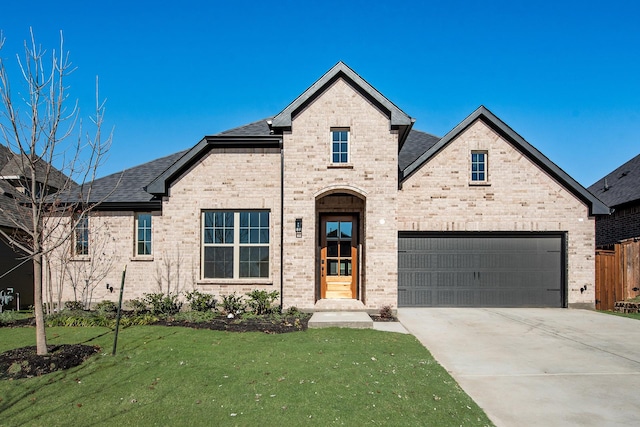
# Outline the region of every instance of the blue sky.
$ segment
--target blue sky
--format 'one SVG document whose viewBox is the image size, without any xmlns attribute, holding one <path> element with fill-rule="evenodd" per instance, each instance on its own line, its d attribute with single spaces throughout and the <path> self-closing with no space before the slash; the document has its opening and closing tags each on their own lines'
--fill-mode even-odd
<svg viewBox="0 0 640 427">
<path fill-rule="evenodd" d="M 1 55 L 12 64 L 32 26 L 38 41 L 47 48 L 57 47 L 60 29 L 77 69 L 70 81 L 73 98 L 79 98 L 84 115 L 92 113 L 95 75 L 99 75 L 101 95 L 107 98 L 106 123 L 115 127 L 113 147 L 100 175 L 110 174 L 194 146 L 202 137 L 277 114 L 338 61 L 344 62 L 415 120 L 416 129 L 443 136 L 480 105 L 484 105 L 585 187 L 640 153 L 640 24 L 640 2 L 634 1 L 456 1 L 270 1 L 206 1 L 156 2 L 131 0 L 102 2 L 38 0 L 3 4 L 0 25 L 7 40 Z"/>
</svg>

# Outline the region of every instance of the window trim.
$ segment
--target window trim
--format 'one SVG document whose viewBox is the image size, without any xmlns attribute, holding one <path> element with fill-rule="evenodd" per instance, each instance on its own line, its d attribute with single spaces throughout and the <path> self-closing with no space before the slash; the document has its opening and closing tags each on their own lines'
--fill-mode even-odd
<svg viewBox="0 0 640 427">
<path fill-rule="evenodd" d="M 148 258 L 153 256 L 153 214 L 150 212 L 136 212 L 135 216 L 134 227 L 134 257 L 139 258 Z M 146 243 L 146 240 L 141 241 L 140 238 L 141 225 L 140 224 L 140 217 L 144 215 L 149 216 L 149 226 L 144 228 L 143 230 L 149 229 L 149 242 L 150 249 L 149 253 L 140 253 L 140 243 Z"/>
<path fill-rule="evenodd" d="M 90 249 L 89 234 L 89 230 L 90 226 L 89 217 L 87 213 L 83 213 L 73 217 L 73 224 L 74 228 L 73 233 L 73 238 L 72 255 L 75 257 L 88 257 Z M 78 251 L 80 245 L 86 248 L 82 252 Z M 80 233 L 82 233 L 82 238 L 83 239 L 79 240 Z"/>
<path fill-rule="evenodd" d="M 488 150 L 471 150 L 469 157 L 469 185 L 476 186 L 485 186 L 490 185 L 489 174 L 489 169 Z M 474 171 L 473 168 L 474 164 L 480 164 L 480 162 L 474 162 L 473 157 L 478 154 L 484 155 L 484 159 L 481 163 L 484 167 L 484 171 Z M 484 173 L 484 180 L 474 179 L 474 173 Z"/>
<path fill-rule="evenodd" d="M 337 167 L 349 167 L 351 164 L 351 133 L 349 127 L 332 127 L 330 130 L 330 166 Z M 346 142 L 346 152 L 343 152 L 340 145 L 340 149 L 338 152 L 334 151 L 334 142 L 335 144 L 334 135 L 337 133 L 346 132 L 346 141 L 338 140 L 338 143 L 341 145 Z M 334 161 L 334 157 L 337 153 L 338 156 L 342 156 L 342 154 L 346 154 L 346 161 Z"/>
<path fill-rule="evenodd" d="M 272 255 L 271 251 L 272 227 L 271 211 L 268 209 L 205 209 L 201 211 L 201 257 L 200 280 L 204 282 L 229 283 L 243 283 L 247 282 L 258 283 L 262 283 L 271 282 L 272 266 Z M 233 213 L 233 242 L 227 243 L 206 243 L 205 232 L 205 214 L 212 213 Z M 232 277 L 205 277 L 205 253 L 207 247 L 224 247 L 233 248 L 233 273 Z M 267 276 L 246 277 L 240 276 L 241 270 L 240 266 L 241 262 L 240 256 L 241 248 L 246 248 L 248 247 L 266 247 L 268 252 Z M 268 243 L 242 243 L 240 238 L 241 230 L 248 227 L 242 227 L 240 217 L 242 213 L 266 213 L 268 217 L 267 235 Z M 213 228 L 215 234 L 215 224 Z M 259 230 L 264 227 L 258 227 Z M 230 227 L 222 227 L 225 229 Z"/>
</svg>

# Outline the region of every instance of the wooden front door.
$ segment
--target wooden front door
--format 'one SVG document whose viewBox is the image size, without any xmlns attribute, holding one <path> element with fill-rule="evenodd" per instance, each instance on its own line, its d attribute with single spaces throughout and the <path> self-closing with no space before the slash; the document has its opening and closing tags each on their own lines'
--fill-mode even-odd
<svg viewBox="0 0 640 427">
<path fill-rule="evenodd" d="M 321 298 L 342 298 L 353 299 L 357 298 L 357 288 L 358 244 L 357 240 L 358 228 L 357 217 L 353 215 L 343 215 L 339 216 L 322 216 L 321 221 L 321 242 L 320 261 L 321 283 Z"/>
</svg>

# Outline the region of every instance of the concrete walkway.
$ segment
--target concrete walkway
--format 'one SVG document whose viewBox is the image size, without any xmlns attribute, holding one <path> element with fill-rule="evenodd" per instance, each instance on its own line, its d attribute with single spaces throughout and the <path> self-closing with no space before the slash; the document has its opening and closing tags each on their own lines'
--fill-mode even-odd
<svg viewBox="0 0 640 427">
<path fill-rule="evenodd" d="M 406 329 L 418 338 L 441 364 L 447 369 L 465 391 L 478 403 L 497 426 L 640 426 L 640 321 L 586 310 L 554 309 L 522 309 L 400 308 L 397 316 Z"/>
</svg>

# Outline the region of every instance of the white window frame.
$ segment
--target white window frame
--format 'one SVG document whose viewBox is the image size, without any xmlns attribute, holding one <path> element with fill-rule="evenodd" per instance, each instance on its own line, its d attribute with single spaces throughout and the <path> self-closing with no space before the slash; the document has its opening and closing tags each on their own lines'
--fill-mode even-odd
<svg viewBox="0 0 640 427">
<path fill-rule="evenodd" d="M 260 280 L 270 279 L 271 269 L 271 255 L 270 251 L 271 231 L 271 211 L 263 209 L 261 210 L 203 210 L 201 216 L 202 225 L 201 228 L 202 232 L 201 239 L 202 248 L 201 263 L 201 277 L 205 280 L 231 280 L 235 281 Z M 233 277 L 215 277 L 206 275 L 206 248 L 216 248 L 232 248 L 233 252 Z M 242 275 L 241 266 L 241 250 L 244 248 L 266 248 L 267 254 L 267 271 L 266 276 L 261 275 L 257 276 L 246 276 Z M 258 230 L 258 233 L 265 228 L 261 223 L 259 227 L 241 227 L 241 214 L 250 213 L 266 214 L 268 223 L 266 226 L 267 236 L 266 235 L 267 242 L 252 243 L 248 242 L 241 242 L 241 229 L 246 229 L 249 234 L 252 231 Z M 233 214 L 232 238 L 232 242 L 223 242 L 219 243 L 211 242 L 207 242 L 207 238 L 206 234 L 209 229 L 214 233 L 213 238 L 215 239 L 216 230 L 221 230 L 225 235 L 224 240 L 232 236 L 226 234 L 226 230 L 230 229 L 226 223 L 221 227 L 215 227 L 215 217 L 213 227 L 206 227 L 206 221 L 205 217 L 207 213 L 212 213 Z"/>
</svg>

